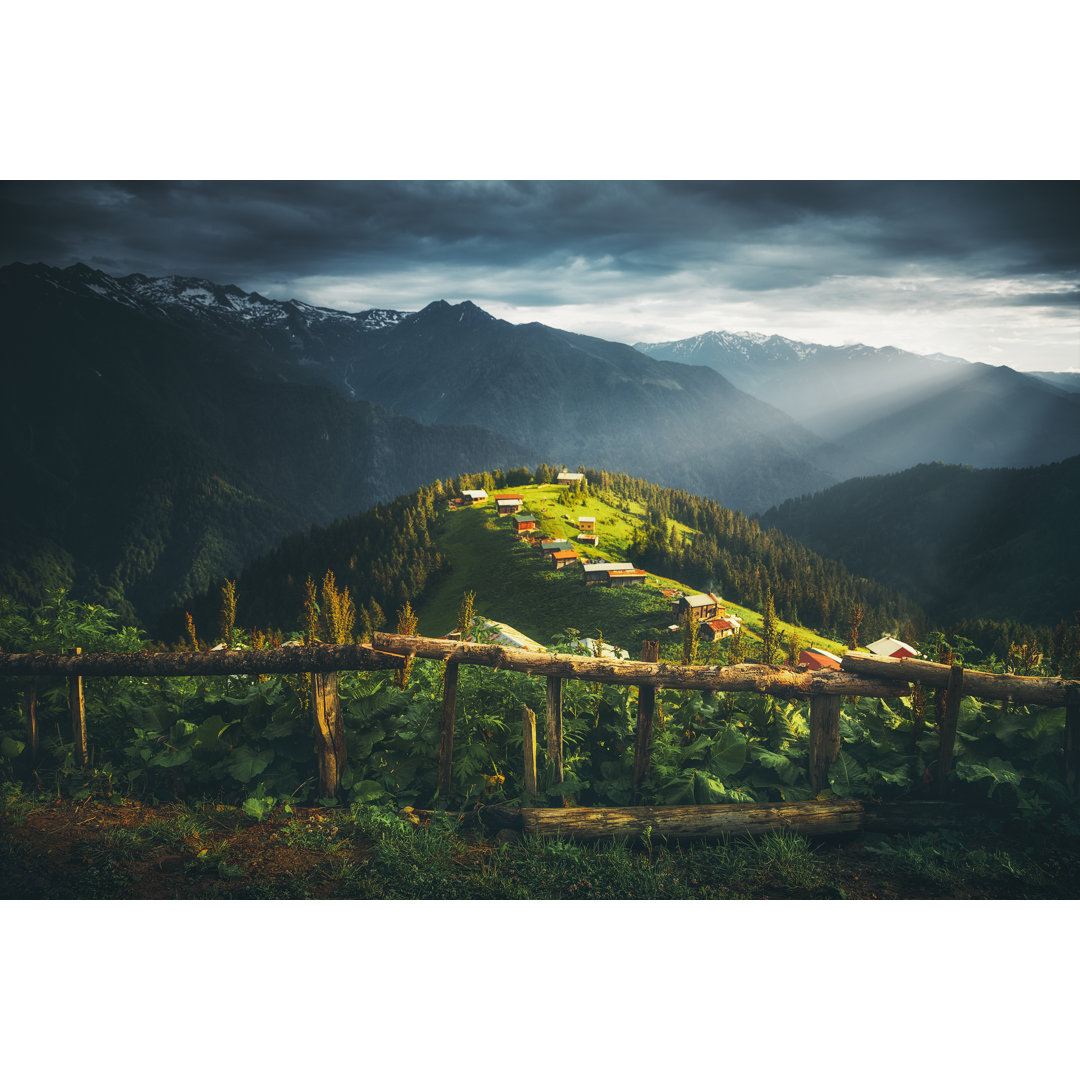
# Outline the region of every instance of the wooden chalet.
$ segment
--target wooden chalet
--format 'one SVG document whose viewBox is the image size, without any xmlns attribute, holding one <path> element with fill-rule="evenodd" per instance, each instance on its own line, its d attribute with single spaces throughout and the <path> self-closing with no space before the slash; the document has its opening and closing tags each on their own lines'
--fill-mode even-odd
<svg viewBox="0 0 1080 1080">
<path fill-rule="evenodd" d="M 576 542 L 580 544 L 592 546 L 598 546 L 599 538 L 597 534 L 589 534 L 581 533 L 576 538 Z"/>
<path fill-rule="evenodd" d="M 698 631 L 700 638 L 706 641 L 715 641 L 727 637 L 733 636 L 738 628 L 738 622 L 725 617 L 702 621 Z"/>
<path fill-rule="evenodd" d="M 597 533 L 596 524 L 596 518 L 591 516 L 586 516 L 577 518 L 577 523 L 582 533 L 593 534 Z"/>
<path fill-rule="evenodd" d="M 886 635 L 865 647 L 878 658 L 906 658 L 919 656 L 917 650 L 911 646 L 890 635 Z"/>
<path fill-rule="evenodd" d="M 463 490 L 461 494 L 463 499 L 468 503 L 473 504 L 482 502 L 487 500 L 488 496 L 486 491 L 482 489 L 474 489 L 472 490 Z"/>
<path fill-rule="evenodd" d="M 554 550 L 550 552 L 550 557 L 553 569 L 559 570 L 578 565 L 578 554 L 571 548 L 563 550 Z"/>
<path fill-rule="evenodd" d="M 537 523 L 536 518 L 531 515 L 513 515 L 514 532 L 520 535 L 534 532 L 537 528 Z"/>
<path fill-rule="evenodd" d="M 575 483 L 585 483 L 585 477 L 583 473 L 560 472 L 557 476 L 556 480 L 558 484 L 569 486 Z"/>
<path fill-rule="evenodd" d="M 717 598 L 711 593 L 679 597 L 672 605 L 672 616 L 677 622 L 681 620 L 684 612 L 688 612 L 695 618 L 701 621 L 706 621 L 726 615 L 726 609 L 721 606 Z"/>
<path fill-rule="evenodd" d="M 808 647 L 800 652 L 798 662 L 800 666 L 804 665 L 811 670 L 819 670 L 823 669 L 834 670 L 841 670 L 841 658 L 825 650 L 814 647 Z"/>
<path fill-rule="evenodd" d="M 639 569 L 630 569 L 628 570 L 615 570 L 609 571 L 607 583 L 608 587 L 620 587 L 635 584 L 645 584 L 647 577 L 647 572 Z"/>
<path fill-rule="evenodd" d="M 498 515 L 503 516 L 516 513 L 523 508 L 523 499 L 520 495 L 512 494 L 496 497 L 495 504 Z"/>
<path fill-rule="evenodd" d="M 634 569 L 632 563 L 611 563 L 600 560 L 583 564 L 583 584 L 587 585 L 596 584 L 609 584 L 609 575 L 611 571 L 625 571 Z"/>
</svg>

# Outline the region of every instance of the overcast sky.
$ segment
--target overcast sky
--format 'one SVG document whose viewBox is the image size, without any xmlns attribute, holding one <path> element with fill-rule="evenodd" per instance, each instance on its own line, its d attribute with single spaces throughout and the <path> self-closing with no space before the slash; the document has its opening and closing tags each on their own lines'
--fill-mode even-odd
<svg viewBox="0 0 1080 1080">
<path fill-rule="evenodd" d="M 1068 182 L 478 182 L 15 182 L 0 184 L 0 262 L 86 263 L 112 274 L 191 275 L 265 294 L 349 310 L 377 307 L 415 310 L 436 299 L 470 300 L 509 322 L 535 321 L 623 342 L 675 340 L 711 330 L 750 330 L 826 344 L 862 343 L 946 354 L 1028 370 L 1080 370 L 1080 185 Z"/>
</svg>

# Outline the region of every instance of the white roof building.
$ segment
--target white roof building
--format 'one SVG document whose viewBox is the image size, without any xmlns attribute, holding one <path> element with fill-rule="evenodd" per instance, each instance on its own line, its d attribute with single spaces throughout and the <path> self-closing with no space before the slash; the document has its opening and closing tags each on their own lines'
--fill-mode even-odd
<svg viewBox="0 0 1080 1080">
<path fill-rule="evenodd" d="M 919 654 L 915 648 L 889 635 L 886 635 L 865 647 L 877 657 L 887 658 L 906 657 L 914 657 Z"/>
</svg>

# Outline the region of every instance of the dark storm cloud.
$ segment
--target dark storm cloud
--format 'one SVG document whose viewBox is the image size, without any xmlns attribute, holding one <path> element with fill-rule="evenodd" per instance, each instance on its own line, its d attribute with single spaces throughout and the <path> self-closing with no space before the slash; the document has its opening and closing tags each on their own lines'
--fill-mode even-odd
<svg viewBox="0 0 1080 1080">
<path fill-rule="evenodd" d="M 1069 183 L 526 182 L 510 183 L 373 182 L 339 183 L 281 182 L 16 182 L 0 187 L 0 262 L 41 261 L 62 266 L 81 260 L 111 272 L 183 273 L 232 282 L 393 273 L 412 266 L 556 269 L 574 258 L 601 262 L 631 281 L 701 269 L 738 289 L 753 291 L 812 285 L 836 275 L 891 276 L 912 265 L 977 275 L 1075 274 L 1078 267 L 1077 185 Z"/>
</svg>

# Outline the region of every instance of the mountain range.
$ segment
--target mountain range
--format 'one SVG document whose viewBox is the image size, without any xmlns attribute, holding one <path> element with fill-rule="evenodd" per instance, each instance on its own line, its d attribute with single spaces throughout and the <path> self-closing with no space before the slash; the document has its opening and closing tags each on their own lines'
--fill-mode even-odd
<svg viewBox="0 0 1080 1080">
<path fill-rule="evenodd" d="M 0 270 L 0 308 L 6 352 L 0 435 L 6 465 L 0 490 L 7 511 L 0 527 L 0 592 L 30 598 L 45 585 L 64 584 L 144 619 L 232 573 L 290 533 L 339 519 L 440 478 L 546 462 L 629 473 L 754 513 L 848 478 L 940 457 L 976 465 L 996 455 L 1022 465 L 1080 452 L 1080 396 L 1049 381 L 940 356 L 918 357 L 895 350 L 834 349 L 756 335 L 714 335 L 639 349 L 534 323 L 514 326 L 466 303 L 433 302 L 418 312 L 371 309 L 352 313 L 278 300 L 200 279 L 110 275 L 80 264 L 65 269 L 14 264 Z"/>
<path fill-rule="evenodd" d="M 873 348 L 865 345 L 827 346 L 794 341 L 780 336 L 749 333 L 710 332 L 692 338 L 662 343 L 638 343 L 635 348 L 656 358 L 710 366 L 741 389 L 781 409 L 812 432 L 841 446 L 855 467 L 840 470 L 849 476 L 900 471 L 922 462 L 940 461 L 982 468 L 1029 466 L 1061 460 L 1080 452 L 1080 387 L 1069 373 L 1024 373 L 940 354 L 920 355 L 891 347 Z"/>
</svg>

